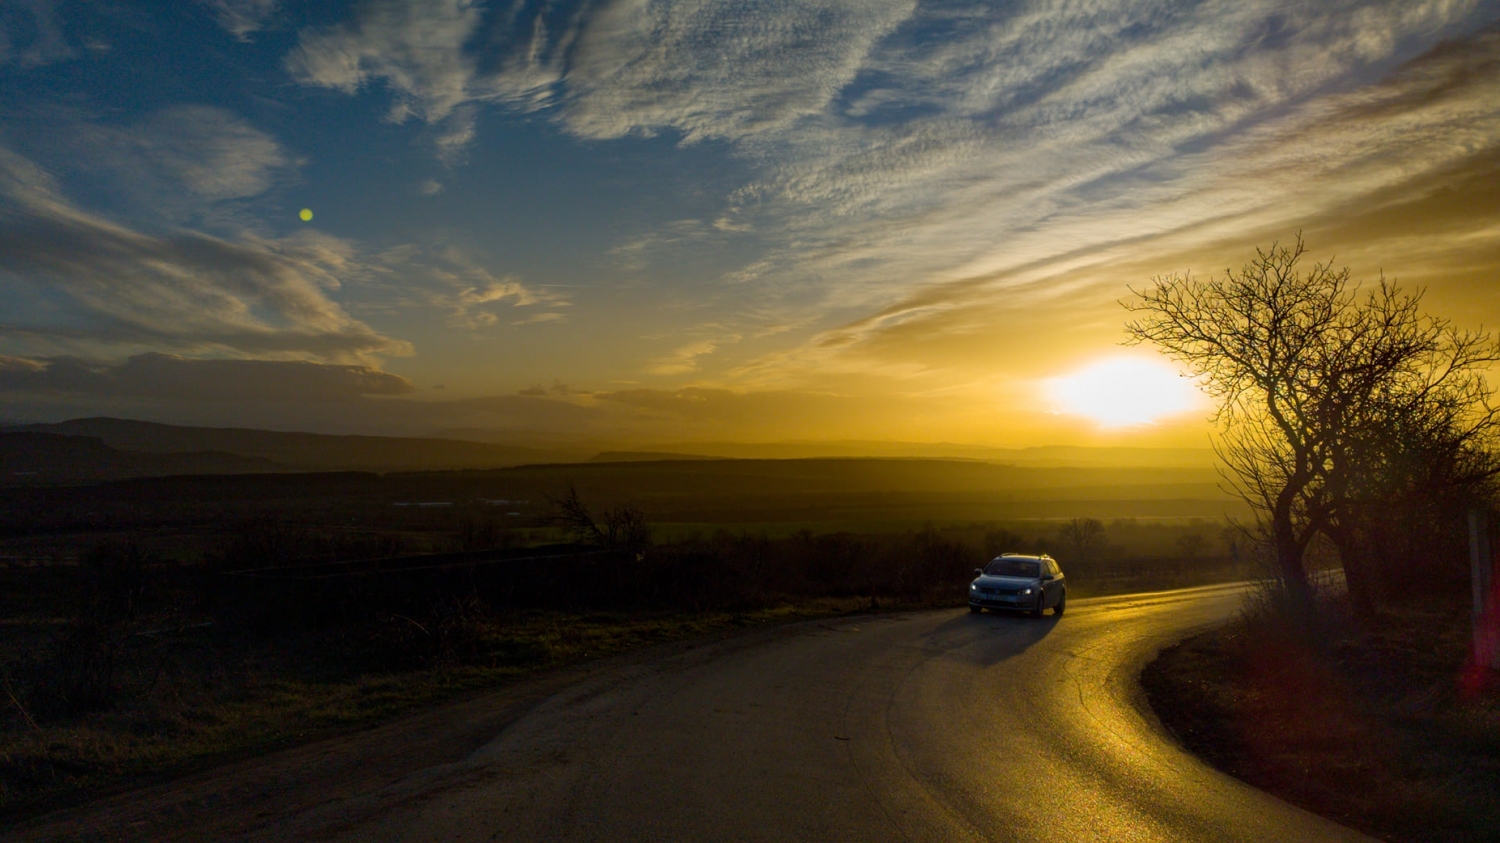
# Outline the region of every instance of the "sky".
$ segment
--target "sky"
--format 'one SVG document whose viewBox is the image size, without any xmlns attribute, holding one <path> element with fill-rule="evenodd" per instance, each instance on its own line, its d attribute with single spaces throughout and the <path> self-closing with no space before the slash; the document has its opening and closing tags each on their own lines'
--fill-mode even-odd
<svg viewBox="0 0 1500 843">
<path fill-rule="evenodd" d="M 1500 321 L 1500 0 L 1070 0 L 1015 2 L 613 0 L 608 2 L 183 0 L 153 4 L 0 0 L 0 418 L 23 422 L 106 415 L 168 422 L 338 432 L 463 435 L 524 443 L 585 438 L 612 442 L 873 440 L 1018 446 L 1060 444 L 1206 445 L 1210 406 L 1152 350 L 1125 346 L 1123 299 L 1162 273 L 1218 274 L 1301 232 L 1313 257 L 1425 289 L 1427 310 L 1471 328 Z"/>
</svg>

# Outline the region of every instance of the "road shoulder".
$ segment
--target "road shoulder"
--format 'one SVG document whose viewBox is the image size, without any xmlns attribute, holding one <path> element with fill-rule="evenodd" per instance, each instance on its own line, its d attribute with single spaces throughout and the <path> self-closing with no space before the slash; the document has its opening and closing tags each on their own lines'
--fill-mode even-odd
<svg viewBox="0 0 1500 843">
<path fill-rule="evenodd" d="M 241 760 L 143 787 L 107 795 L 78 806 L 46 814 L 17 824 L 4 839 L 20 842 L 69 840 L 152 841 L 238 839 L 272 829 L 293 817 L 335 816 L 377 796 L 384 801 L 401 798 L 390 791 L 450 772 L 546 698 L 581 682 L 640 672 L 682 658 L 710 658 L 727 650 L 748 647 L 822 626 L 869 621 L 872 616 L 867 614 L 724 629 L 530 677 L 465 699 L 447 703 L 373 727 Z M 876 614 L 895 618 L 906 612 Z"/>
<path fill-rule="evenodd" d="M 1182 745 L 1222 771 L 1296 805 L 1387 840 L 1428 841 L 1495 839 L 1500 835 L 1500 692 L 1465 698 L 1460 687 L 1465 655 L 1463 618 L 1439 607 L 1394 612 L 1372 631 L 1341 625 L 1318 647 L 1309 647 L 1239 621 L 1192 637 L 1162 651 L 1140 676 L 1146 695 L 1159 720 Z"/>
</svg>

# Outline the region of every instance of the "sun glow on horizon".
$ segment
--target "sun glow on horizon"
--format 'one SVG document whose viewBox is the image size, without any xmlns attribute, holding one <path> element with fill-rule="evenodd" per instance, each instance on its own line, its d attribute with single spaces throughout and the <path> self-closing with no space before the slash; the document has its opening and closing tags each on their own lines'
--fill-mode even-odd
<svg viewBox="0 0 1500 843">
<path fill-rule="evenodd" d="M 1047 392 L 1060 412 L 1089 418 L 1106 429 L 1155 424 L 1160 419 L 1201 407 L 1203 397 L 1190 380 L 1181 376 L 1169 366 L 1133 357 L 1117 357 L 1098 361 L 1071 373 L 1046 381 Z"/>
</svg>

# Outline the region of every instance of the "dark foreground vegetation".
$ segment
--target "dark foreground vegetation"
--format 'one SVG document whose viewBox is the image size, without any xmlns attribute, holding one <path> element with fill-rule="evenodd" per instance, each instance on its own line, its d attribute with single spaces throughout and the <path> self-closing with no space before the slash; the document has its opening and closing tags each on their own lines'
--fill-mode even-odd
<svg viewBox="0 0 1500 843">
<path fill-rule="evenodd" d="M 1192 748 L 1243 779 L 1355 827 L 1400 840 L 1498 840 L 1500 833 L 1500 666 L 1487 646 L 1471 648 L 1470 605 L 1484 625 L 1495 623 L 1497 594 L 1487 584 L 1500 490 L 1500 411 L 1486 377 L 1500 357 L 1500 339 L 1423 312 L 1423 293 L 1382 278 L 1363 286 L 1330 263 L 1307 263 L 1300 235 L 1293 243 L 1262 249 L 1240 270 L 1205 279 L 1182 273 L 1157 277 L 1125 305 L 1137 316 L 1126 328 L 1136 342 L 1149 342 L 1198 377 L 1218 404 L 1215 448 L 1227 479 L 1255 513 L 1257 549 L 1273 564 L 1274 584 L 1242 622 L 1171 648 L 1144 673 L 1148 692 L 1165 722 Z M 1318 560 L 1341 568 L 1343 587 L 1337 600 L 1319 594 L 1309 570 Z"/>
<path fill-rule="evenodd" d="M 657 530 L 656 516 L 675 512 L 658 498 L 651 511 L 613 496 L 583 496 L 553 482 L 550 496 L 460 474 L 415 481 L 354 475 L 143 481 L 66 489 L 16 491 L 0 544 L 0 758 L 0 817 L 19 818 L 103 792 L 372 723 L 426 704 L 495 686 L 515 677 L 660 641 L 752 624 L 855 612 L 960 605 L 973 569 L 1002 551 L 1049 551 L 1065 560 L 1074 596 L 1222 581 L 1250 573 L 1220 521 L 1065 520 L 949 523 L 909 529 L 879 518 L 863 521 L 864 530 L 773 532 L 736 522 L 678 521 L 673 531 Z M 689 503 L 711 517 L 715 500 L 698 494 Z"/>
<path fill-rule="evenodd" d="M 1454 601 L 1429 596 L 1383 610 L 1374 621 L 1351 612 L 1346 599 L 1327 602 L 1316 636 L 1288 634 L 1288 625 L 1263 607 L 1235 624 L 1198 636 L 1165 651 L 1144 671 L 1143 682 L 1154 710 L 1184 745 L 1222 770 L 1300 806 L 1389 841 L 1500 841 L 1500 677 L 1476 670 L 1471 662 L 1470 616 Z"/>
</svg>

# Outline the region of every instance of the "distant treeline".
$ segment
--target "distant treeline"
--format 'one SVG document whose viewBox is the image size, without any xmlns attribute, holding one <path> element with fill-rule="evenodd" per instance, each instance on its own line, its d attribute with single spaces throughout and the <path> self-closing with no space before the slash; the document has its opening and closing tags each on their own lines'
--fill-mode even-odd
<svg viewBox="0 0 1500 843">
<path fill-rule="evenodd" d="M 546 500 L 571 481 L 602 505 L 636 504 L 668 536 L 718 528 L 783 534 L 806 526 L 818 532 L 870 532 L 919 527 L 923 524 L 1091 516 L 1106 518 L 1197 517 L 1217 521 L 1234 508 L 1217 488 L 1211 472 L 1174 469 L 1021 468 L 955 461 L 915 460 L 750 460 L 532 466 L 504 470 L 389 474 L 363 472 L 154 477 L 57 487 L 0 488 L 0 539 L 34 536 L 69 536 L 74 557 L 104 534 L 171 529 L 201 534 L 264 515 L 306 525 L 339 525 L 347 529 L 453 533 L 464 519 L 500 517 L 511 530 L 537 524 L 546 514 Z M 432 543 L 408 542 L 408 551 L 446 549 Z M 430 509 L 402 504 L 445 503 L 446 509 Z"/>
</svg>

